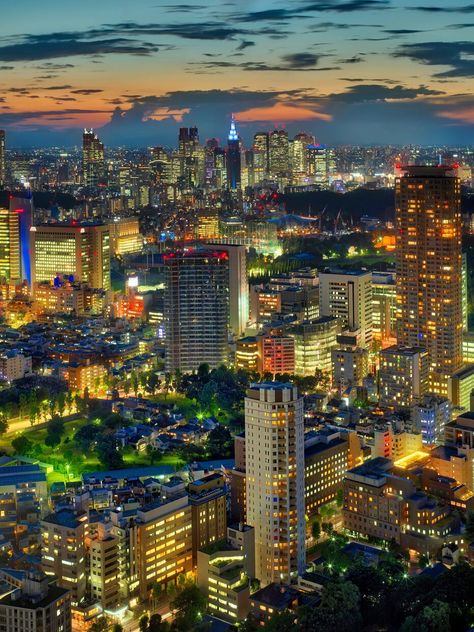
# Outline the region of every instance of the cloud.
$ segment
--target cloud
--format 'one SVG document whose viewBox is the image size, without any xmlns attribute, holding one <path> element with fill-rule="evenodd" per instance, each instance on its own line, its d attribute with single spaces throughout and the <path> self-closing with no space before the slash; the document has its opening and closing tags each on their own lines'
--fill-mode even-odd
<svg viewBox="0 0 474 632">
<path fill-rule="evenodd" d="M 99 40 L 91 39 L 96 32 L 62 32 L 45 35 L 29 35 L 19 36 L 17 42 L 0 45 L 0 61 L 10 62 L 15 61 L 30 61 L 77 56 L 113 54 L 148 55 L 159 50 L 157 46 L 150 43 L 137 41 L 125 38 L 103 38 Z"/>
<path fill-rule="evenodd" d="M 73 86 L 69 85 L 54 85 L 52 86 L 48 86 L 41 88 L 44 90 L 48 90 L 52 91 L 69 89 Z"/>
<path fill-rule="evenodd" d="M 447 3 L 443 6 L 438 6 L 424 5 L 412 7 L 408 7 L 409 9 L 423 12 L 432 13 L 465 13 L 467 14 L 474 13 L 474 4 L 464 5 L 451 6 Z"/>
<path fill-rule="evenodd" d="M 396 85 L 392 87 L 378 84 L 358 84 L 351 87 L 344 92 L 331 94 L 326 98 L 334 101 L 348 103 L 360 103 L 380 101 L 412 100 L 418 97 L 435 96 L 444 94 L 443 92 L 422 86 L 415 88 L 408 88 L 401 85 Z"/>
<path fill-rule="evenodd" d="M 89 95 L 103 92 L 105 90 L 101 89 L 76 89 L 71 91 L 72 94 L 85 95 Z"/>
<path fill-rule="evenodd" d="M 248 40 L 242 40 L 240 44 L 237 48 L 238 51 L 240 51 L 245 49 L 249 47 L 251 47 L 255 45 L 255 42 Z"/>
<path fill-rule="evenodd" d="M 316 120 L 327 121 L 332 121 L 332 116 L 326 113 L 318 112 L 308 108 L 290 105 L 283 103 L 276 103 L 268 107 L 258 107 L 234 113 L 238 122 L 263 122 L 272 121 L 276 123 L 282 123 L 302 121 L 312 121 Z"/>
<path fill-rule="evenodd" d="M 294 18 L 311 17 L 303 15 L 319 12 L 353 13 L 368 10 L 377 10 L 387 8 L 390 4 L 390 0 L 348 0 L 344 1 L 336 0 L 329 1 L 313 2 L 301 6 L 297 8 L 284 8 L 270 9 L 245 13 L 236 15 L 234 18 L 241 22 L 248 22 L 253 23 L 261 21 L 270 22 L 284 22 Z"/>
<path fill-rule="evenodd" d="M 443 110 L 438 112 L 437 115 L 442 118 L 451 119 L 449 120 L 457 121 L 461 123 L 474 124 L 474 106 L 453 110 Z"/>
<path fill-rule="evenodd" d="M 257 61 L 248 61 L 240 62 L 222 61 L 216 60 L 200 62 L 191 62 L 191 65 L 197 65 L 207 69 L 216 69 L 239 68 L 248 71 L 257 72 L 266 71 L 270 72 L 281 71 L 296 71 L 301 72 L 335 70 L 339 67 L 318 67 L 319 59 L 326 56 L 305 52 L 301 53 L 293 53 L 284 55 L 280 58 L 282 63 L 269 64 L 265 62 Z"/>
<path fill-rule="evenodd" d="M 440 66 L 447 66 L 451 69 L 434 74 L 435 77 L 474 77 L 474 43 L 470 41 L 460 41 L 456 42 L 428 42 L 413 44 L 406 44 L 399 48 L 395 53 L 395 57 L 403 57 L 411 59 L 427 65 Z"/>
</svg>

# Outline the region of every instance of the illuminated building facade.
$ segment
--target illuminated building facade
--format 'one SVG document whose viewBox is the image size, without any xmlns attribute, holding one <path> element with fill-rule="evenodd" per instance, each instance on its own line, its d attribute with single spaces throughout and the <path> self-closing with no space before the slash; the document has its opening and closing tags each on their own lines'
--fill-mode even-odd
<svg viewBox="0 0 474 632">
<path fill-rule="evenodd" d="M 460 185 L 459 179 L 450 175 L 450 167 L 440 166 L 434 167 L 410 166 L 403 169 L 404 175 L 396 180 L 397 270 L 398 342 L 403 345 L 426 347 L 429 357 L 429 391 L 447 396 L 449 378 L 462 365 L 462 271 L 461 238 Z"/>
<path fill-rule="evenodd" d="M 191 508 L 187 494 L 179 497 L 165 500 L 158 500 L 138 510 L 136 522 L 131 537 L 133 544 L 133 553 L 137 570 L 140 599 L 147 599 L 154 584 L 157 583 L 163 586 L 171 582 L 175 582 L 178 576 L 192 571 L 193 566 L 192 555 L 192 521 Z"/>
<path fill-rule="evenodd" d="M 96 393 L 104 389 L 104 381 L 107 374 L 107 370 L 105 366 L 97 364 L 86 364 L 70 363 L 60 367 L 60 375 L 67 383 L 70 390 L 82 394 L 86 388 L 90 394 Z"/>
<path fill-rule="evenodd" d="M 106 524 L 111 525 L 111 523 L 106 523 L 98 522 L 98 529 L 97 534 L 88 542 L 90 564 L 89 571 L 89 576 L 91 596 L 95 601 L 99 602 L 102 608 L 110 611 L 116 609 L 120 604 L 120 578 L 119 538 L 111 534 L 106 528 Z"/>
<path fill-rule="evenodd" d="M 286 130 L 282 129 L 280 130 L 276 129 L 269 133 L 269 170 L 272 177 L 284 177 L 289 175 L 289 145 L 288 134 Z"/>
<path fill-rule="evenodd" d="M 0 208 L 0 276 L 7 282 L 20 281 L 20 251 L 19 228 L 19 214 L 12 212 L 7 208 Z"/>
<path fill-rule="evenodd" d="M 236 341 L 235 364 L 236 369 L 241 369 L 246 371 L 255 372 L 259 371 L 260 360 L 259 343 L 257 337 L 249 336 L 240 339 Z"/>
<path fill-rule="evenodd" d="M 42 540 L 41 545 L 41 560 L 42 568 L 46 575 L 57 577 L 58 586 L 69 589 L 71 593 L 72 606 L 77 605 L 86 597 L 87 579 L 87 553 L 86 542 L 89 532 L 89 527 L 87 513 L 82 513 L 67 509 L 63 509 L 57 512 L 47 515 L 41 521 Z"/>
<path fill-rule="evenodd" d="M 317 369 L 330 374 L 332 367 L 332 351 L 338 346 L 337 339 L 337 335 L 340 331 L 340 327 L 337 319 L 330 316 L 324 316 L 312 321 L 304 321 L 297 325 L 288 328 L 288 334 L 294 338 L 295 344 L 295 374 L 303 376 L 314 375 Z"/>
<path fill-rule="evenodd" d="M 451 375 L 448 380 L 448 393 L 447 395 L 453 406 L 455 408 L 459 410 L 459 412 L 471 410 L 471 394 L 474 389 L 474 364 L 463 366 L 463 367 Z"/>
<path fill-rule="evenodd" d="M 278 335 L 264 335 L 258 337 L 260 353 L 259 352 L 260 360 L 259 373 L 270 373 L 273 377 L 277 374 L 286 374 L 293 375 L 295 372 L 295 340 L 292 336 Z"/>
<path fill-rule="evenodd" d="M 319 507 L 334 500 L 339 489 L 341 489 L 345 473 L 350 466 L 348 438 L 341 433 L 328 431 L 319 433 L 308 442 L 305 442 L 304 457 L 305 483 L 305 509 L 307 516 L 317 512 Z"/>
<path fill-rule="evenodd" d="M 331 352 L 332 372 L 332 377 L 333 383 L 337 388 L 341 390 L 349 386 L 361 386 L 363 379 L 369 374 L 369 362 L 368 351 L 365 349 L 348 347 L 350 348 L 341 348 L 335 349 Z"/>
<path fill-rule="evenodd" d="M 372 322 L 373 336 L 374 340 L 380 341 L 384 345 L 396 342 L 397 303 L 395 274 L 383 272 L 372 272 Z"/>
<path fill-rule="evenodd" d="M 379 355 L 380 360 L 379 377 L 380 400 L 384 403 L 392 406 L 409 408 L 428 392 L 428 381 L 429 363 L 427 351 L 419 347 L 406 347 L 394 345 L 381 351 Z"/>
<path fill-rule="evenodd" d="M 32 281 L 32 259 L 30 251 L 30 231 L 32 226 L 34 214 L 34 205 L 31 190 L 27 189 L 23 197 L 10 197 L 9 207 L 10 213 L 18 215 L 19 239 L 20 273 L 20 280 L 26 280 L 30 288 Z"/>
<path fill-rule="evenodd" d="M 125 218 L 116 219 L 108 224 L 110 243 L 110 254 L 113 256 L 122 256 L 131 253 L 141 252 L 143 245 L 143 239 L 140 234 L 139 220 L 135 217 L 123 217 Z"/>
<path fill-rule="evenodd" d="M 432 395 L 427 395 L 422 398 L 421 402 L 414 405 L 411 412 L 411 419 L 415 429 L 421 433 L 422 437 L 422 443 L 425 445 L 439 445 L 444 443 L 445 427 L 447 423 L 451 420 L 451 403 L 449 399 Z"/>
<path fill-rule="evenodd" d="M 367 271 L 348 271 L 337 270 L 321 272 L 319 276 L 320 282 L 320 315 L 336 317 L 339 321 L 343 329 L 347 329 L 351 331 L 360 330 L 362 347 L 370 347 L 372 340 L 372 273 Z"/>
<path fill-rule="evenodd" d="M 82 181 L 85 186 L 90 187 L 96 187 L 99 183 L 105 172 L 104 153 L 104 146 L 93 129 L 84 129 L 83 136 L 82 174 Z"/>
<path fill-rule="evenodd" d="M 197 550 L 210 544 L 219 542 L 225 537 L 227 526 L 227 510 L 226 491 L 224 487 L 224 477 L 217 473 L 208 475 L 189 484 L 189 500 L 192 512 L 193 561 L 197 562 Z"/>
<path fill-rule="evenodd" d="M 241 185 L 241 142 L 235 127 L 235 119 L 232 117 L 230 129 L 228 136 L 227 153 L 227 185 L 229 189 L 234 190 L 240 189 Z"/>
<path fill-rule="evenodd" d="M 288 582 L 302 572 L 305 564 L 304 473 L 304 421 L 303 398 L 298 396 L 297 389 L 291 384 L 269 382 L 253 385 L 248 389 L 245 404 L 246 482 L 247 522 L 255 528 L 256 575 L 264 586 L 272 582 Z"/>
<path fill-rule="evenodd" d="M 166 362 L 167 370 L 194 371 L 203 363 L 208 363 L 212 368 L 227 363 L 229 318 L 229 255 L 225 252 L 214 250 L 203 251 L 193 250 L 164 256 L 165 280 L 164 311 L 166 319 Z"/>
<path fill-rule="evenodd" d="M 51 282 L 59 276 L 68 276 L 73 280 L 82 282 L 93 288 L 110 290 L 110 249 L 109 230 L 107 226 L 102 224 L 44 224 L 32 227 L 30 232 L 31 254 L 33 265 L 33 289 L 36 282 Z"/>
</svg>

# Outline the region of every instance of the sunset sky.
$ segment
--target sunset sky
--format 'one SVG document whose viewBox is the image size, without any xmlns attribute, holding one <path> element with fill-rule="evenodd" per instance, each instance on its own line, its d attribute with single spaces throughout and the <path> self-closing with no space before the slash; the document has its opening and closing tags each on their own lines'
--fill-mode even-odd
<svg viewBox="0 0 474 632">
<path fill-rule="evenodd" d="M 286 125 L 290 133 L 306 130 L 327 144 L 377 143 L 474 144 L 474 3 L 452 0 L 371 0 L 199 1 L 180 4 L 165 0 L 19 0 L 0 4 L 0 127 L 7 130 L 9 146 L 71 145 L 80 143 L 80 127 L 95 127 L 108 145 L 152 146 L 176 144 L 178 126 L 198 125 L 202 139 L 214 136 L 225 140 L 231 114 L 235 112 L 239 131 L 247 143 L 255 131 Z"/>
</svg>

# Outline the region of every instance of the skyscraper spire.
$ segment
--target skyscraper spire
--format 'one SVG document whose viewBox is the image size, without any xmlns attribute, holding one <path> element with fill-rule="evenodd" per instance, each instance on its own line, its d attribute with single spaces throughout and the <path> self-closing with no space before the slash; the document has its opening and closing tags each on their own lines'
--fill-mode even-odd
<svg viewBox="0 0 474 632">
<path fill-rule="evenodd" d="M 232 112 L 231 119 L 231 124 L 228 136 L 228 140 L 231 141 L 236 141 L 238 140 L 238 136 L 235 125 L 235 118 L 233 113 Z"/>
</svg>

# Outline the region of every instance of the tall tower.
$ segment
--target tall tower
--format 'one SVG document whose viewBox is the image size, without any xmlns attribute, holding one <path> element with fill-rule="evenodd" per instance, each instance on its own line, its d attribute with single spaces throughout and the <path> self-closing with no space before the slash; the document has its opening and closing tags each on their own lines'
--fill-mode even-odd
<svg viewBox="0 0 474 632">
<path fill-rule="evenodd" d="M 448 378 L 462 365 L 462 278 L 460 180 L 452 174 L 452 167 L 440 165 L 435 167 L 427 166 L 410 166 L 402 168 L 404 175 L 396 180 L 397 265 L 397 290 L 398 342 L 402 345 L 427 348 L 429 359 L 429 391 L 446 396 L 448 391 Z"/>
<path fill-rule="evenodd" d="M 279 130 L 275 129 L 270 133 L 269 140 L 269 162 L 270 172 L 272 176 L 284 176 L 288 174 L 289 168 L 289 145 L 288 134 L 285 129 Z"/>
<path fill-rule="evenodd" d="M 164 255 L 165 279 L 164 307 L 166 326 L 166 366 L 169 371 L 179 369 L 183 371 L 192 371 L 198 368 L 201 363 L 208 363 L 213 369 L 228 361 L 229 293 L 229 256 L 227 252 L 210 249 L 205 251 L 189 251 Z"/>
<path fill-rule="evenodd" d="M 303 398 L 299 396 L 293 384 L 268 382 L 253 385 L 248 389 L 245 401 L 246 473 L 247 522 L 255 528 L 256 575 L 264 586 L 272 582 L 283 583 L 289 582 L 305 569 L 305 512 L 304 489 L 304 415 Z"/>
<path fill-rule="evenodd" d="M 6 144 L 5 131 L 0 129 L 0 188 L 4 188 L 6 181 L 6 165 L 5 160 Z"/>
<path fill-rule="evenodd" d="M 82 174 L 83 184 L 88 187 L 93 187 L 97 186 L 100 180 L 104 175 L 104 146 L 93 129 L 84 129 L 83 136 L 83 151 Z"/>
<path fill-rule="evenodd" d="M 258 171 L 262 179 L 268 176 L 269 170 L 269 136 L 267 132 L 259 132 L 254 135 L 253 151 L 254 155 L 254 169 Z"/>
<path fill-rule="evenodd" d="M 241 183 L 241 163 L 240 140 L 236 130 L 234 116 L 232 115 L 231 125 L 228 136 L 227 163 L 227 179 L 228 187 L 232 190 L 240 189 Z"/>
</svg>

